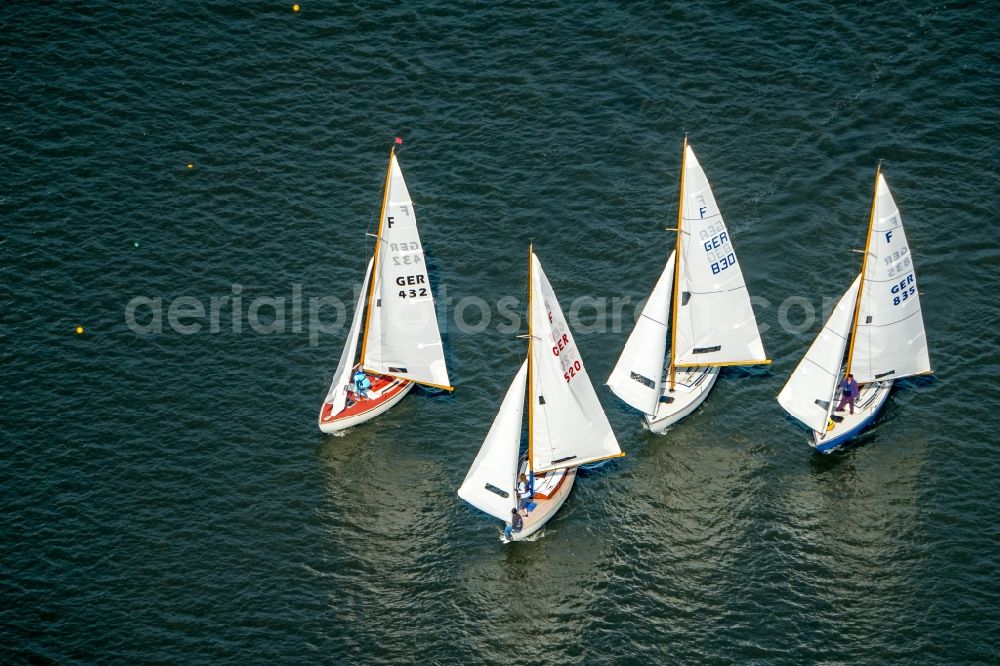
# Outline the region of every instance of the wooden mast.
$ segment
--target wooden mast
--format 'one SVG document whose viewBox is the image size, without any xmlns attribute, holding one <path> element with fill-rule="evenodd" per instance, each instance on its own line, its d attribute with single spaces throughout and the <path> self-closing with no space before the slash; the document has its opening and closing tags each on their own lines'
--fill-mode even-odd
<svg viewBox="0 0 1000 666">
<path fill-rule="evenodd" d="M 669 380 L 669 390 L 673 391 L 675 387 L 675 374 L 676 370 L 675 359 L 677 328 L 677 320 L 679 304 L 679 277 L 681 261 L 681 246 L 685 175 L 687 142 L 687 134 L 685 134 L 682 151 L 679 197 L 675 249 L 675 262 L 672 292 L 671 348 L 670 353 Z"/>
<path fill-rule="evenodd" d="M 528 340 L 527 367 L 527 392 L 528 414 L 528 440 L 527 463 L 530 488 L 533 494 L 534 483 L 533 470 L 533 407 L 534 403 L 533 392 L 533 332 L 532 328 L 533 320 L 532 316 L 533 264 L 533 240 L 529 244 L 528 289 L 527 296 Z"/>
<path fill-rule="evenodd" d="M 362 335 L 362 346 L 360 358 L 360 363 L 363 368 L 367 345 L 369 326 L 372 314 L 379 272 L 379 256 L 389 190 L 391 178 L 392 167 L 394 160 L 394 145 L 390 152 L 389 163 L 387 167 L 383 197 L 374 249 L 372 274 L 364 328 Z"/>
<path fill-rule="evenodd" d="M 876 168 L 875 183 L 870 213 L 864 253 L 861 269 L 861 274 L 854 312 L 844 377 L 850 376 L 858 323 L 861 307 L 868 258 L 871 251 L 870 247 L 881 172 L 881 160 Z"/>
</svg>

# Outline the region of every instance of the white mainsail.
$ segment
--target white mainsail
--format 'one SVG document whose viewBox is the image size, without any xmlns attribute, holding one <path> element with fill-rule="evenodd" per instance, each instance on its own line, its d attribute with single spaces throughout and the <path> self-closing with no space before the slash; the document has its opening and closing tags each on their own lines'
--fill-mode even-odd
<svg viewBox="0 0 1000 666">
<path fill-rule="evenodd" d="M 927 344 L 913 262 L 899 212 L 883 176 L 878 173 L 864 281 L 855 333 L 851 370 L 859 384 L 931 372 Z"/>
<path fill-rule="evenodd" d="M 831 403 L 842 367 L 846 348 L 851 328 L 860 280 L 859 275 L 840 300 L 821 331 L 780 392 L 777 399 L 787 412 L 817 432 L 824 432 L 831 409 Z"/>
<path fill-rule="evenodd" d="M 347 396 L 346 386 L 350 383 L 358 343 L 364 305 L 367 295 L 373 260 L 369 260 L 359 298 L 353 316 L 347 339 L 335 374 L 324 402 L 332 404 L 330 414 L 337 414 L 345 407 Z"/>
<path fill-rule="evenodd" d="M 623 454 L 595 392 L 557 300 L 537 258 L 532 251 L 531 256 L 530 312 L 531 322 L 531 403 L 532 470 L 540 472 L 575 466 Z"/>
<path fill-rule="evenodd" d="M 675 267 L 675 253 L 672 252 L 610 376 L 607 384 L 616 395 L 631 406 L 647 414 L 655 414 L 662 388 L 667 341 L 669 311 Z"/>
<path fill-rule="evenodd" d="M 366 370 L 393 375 L 421 383 L 450 388 L 450 384 L 430 285 L 412 202 L 394 154 L 390 155 L 390 164 L 379 237 L 378 264 L 375 268 L 375 284 L 371 301 L 362 362 Z"/>
<path fill-rule="evenodd" d="M 683 183 L 681 195 L 682 216 L 680 246 L 680 266 L 675 305 L 678 309 L 673 356 L 675 366 L 690 367 L 706 365 L 749 364 L 767 361 L 744 279 L 727 229 L 706 176 L 691 147 L 685 144 Z"/>
<path fill-rule="evenodd" d="M 506 394 L 498 412 L 477 456 L 458 491 L 458 496 L 477 508 L 502 520 L 510 521 L 512 509 L 516 507 L 516 481 L 527 375 L 527 360 L 521 366 Z"/>
</svg>

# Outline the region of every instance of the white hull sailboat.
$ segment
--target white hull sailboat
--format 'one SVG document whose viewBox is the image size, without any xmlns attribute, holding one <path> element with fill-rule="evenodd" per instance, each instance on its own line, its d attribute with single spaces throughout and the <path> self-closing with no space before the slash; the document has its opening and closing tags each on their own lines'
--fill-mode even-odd
<svg viewBox="0 0 1000 666">
<path fill-rule="evenodd" d="M 880 165 L 877 169 L 865 249 L 860 273 L 842 297 L 817 337 L 777 397 L 785 411 L 812 429 L 812 445 L 818 452 L 830 453 L 855 436 L 871 423 L 888 398 L 894 379 L 931 373 L 928 351 L 913 263 L 899 212 L 883 176 Z M 860 387 L 853 411 L 835 411 L 841 399 L 843 378 L 852 374 Z"/>
<path fill-rule="evenodd" d="M 480 450 L 458 492 L 459 496 L 477 508 L 510 524 L 514 512 L 521 511 L 523 528 L 510 534 L 510 541 L 526 540 L 540 530 L 562 506 L 572 489 L 579 466 L 623 455 L 606 416 L 594 390 L 570 330 L 550 285 L 532 248 L 529 254 L 528 355 L 507 392 Z M 528 443 L 526 456 L 520 457 L 522 418 L 526 402 L 528 417 Z M 529 488 L 528 497 L 518 498 L 517 485 L 522 474 Z"/>
<path fill-rule="evenodd" d="M 355 426 L 387 411 L 404 397 L 416 383 L 451 391 L 435 309 L 413 206 L 393 149 L 390 156 L 373 257 L 369 262 L 344 349 L 319 415 L 319 427 L 323 432 L 332 433 Z M 370 386 L 360 391 L 352 379 L 359 370 L 365 373 Z M 359 362 L 355 362 L 359 341 L 361 349 Z"/>
<path fill-rule="evenodd" d="M 626 403 L 644 413 L 650 431 L 658 434 L 693 412 L 707 397 L 717 380 L 721 366 L 765 364 L 770 363 L 765 354 L 741 269 L 727 229 L 704 171 L 685 138 L 682 156 L 676 244 L 607 383 L 613 392 Z"/>
</svg>

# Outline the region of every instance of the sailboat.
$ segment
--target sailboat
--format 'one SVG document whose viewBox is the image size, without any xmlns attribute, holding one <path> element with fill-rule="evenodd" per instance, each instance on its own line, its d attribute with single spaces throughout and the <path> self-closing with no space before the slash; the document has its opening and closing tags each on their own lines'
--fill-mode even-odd
<svg viewBox="0 0 1000 666">
<path fill-rule="evenodd" d="M 626 403 L 644 413 L 649 430 L 658 434 L 691 413 L 705 400 L 716 381 L 722 366 L 768 364 L 744 279 L 731 239 L 705 173 L 685 137 L 682 153 L 679 202 L 675 245 L 607 383 L 613 392 Z"/>
<path fill-rule="evenodd" d="M 529 253 L 528 326 L 528 353 L 508 390 L 482 446 L 458 492 L 458 496 L 477 508 L 508 523 L 512 522 L 512 512 L 520 508 L 516 487 L 519 478 L 526 478 L 529 495 L 519 502 L 524 507 L 523 528 L 509 536 L 512 541 L 525 540 L 537 532 L 561 507 L 571 491 L 579 466 L 623 455 L 594 389 L 560 306 L 532 246 Z M 519 457 L 523 414 L 526 397 L 528 418 L 527 455 Z"/>
<path fill-rule="evenodd" d="M 931 373 L 927 344 L 913 262 L 898 209 L 878 165 L 861 271 L 841 298 L 820 332 L 778 396 L 778 401 L 787 412 L 813 430 L 812 446 L 819 452 L 829 453 L 856 435 L 872 421 L 887 399 L 894 380 L 904 377 Z M 852 373 L 860 388 L 855 400 L 854 414 L 833 411 L 841 396 L 841 380 Z"/>
<path fill-rule="evenodd" d="M 373 256 L 369 261 L 345 346 L 319 414 L 319 427 L 323 432 L 332 433 L 357 425 L 385 412 L 398 403 L 416 383 L 451 391 L 441 338 L 413 205 L 395 155 L 395 146 L 390 153 Z M 359 370 L 364 372 L 370 386 L 362 390 L 351 380 Z M 361 346 L 359 363 L 354 363 L 359 341 Z"/>
</svg>

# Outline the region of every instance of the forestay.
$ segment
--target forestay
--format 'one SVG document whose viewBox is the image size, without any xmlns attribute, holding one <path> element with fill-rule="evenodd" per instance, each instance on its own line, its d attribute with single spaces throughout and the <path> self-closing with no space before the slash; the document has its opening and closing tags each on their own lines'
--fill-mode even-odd
<svg viewBox="0 0 1000 666">
<path fill-rule="evenodd" d="M 850 333 L 860 280 L 859 275 L 852 285 L 842 297 L 817 337 L 790 377 L 778 396 L 778 401 L 787 412 L 817 432 L 824 432 L 830 412 L 830 406 L 843 363 L 847 343 Z"/>
<path fill-rule="evenodd" d="M 516 479 L 527 376 L 527 360 L 521 366 L 506 394 L 498 412 L 479 452 L 458 492 L 459 496 L 477 508 L 502 520 L 509 521 L 512 509 L 516 507 Z"/>
<path fill-rule="evenodd" d="M 859 384 L 931 372 L 926 338 L 913 262 L 898 209 L 883 177 L 879 172 L 868 249 L 869 255 L 867 260 L 850 369 Z"/>
<path fill-rule="evenodd" d="M 444 387 L 450 386 L 434 304 L 412 203 L 394 153 L 390 161 L 385 205 L 380 227 L 378 262 L 365 345 L 364 367 L 368 370 Z"/>
<path fill-rule="evenodd" d="M 690 146 L 686 146 L 681 197 L 682 213 L 680 248 L 680 267 L 675 304 L 678 308 L 673 357 L 675 366 L 695 366 L 711 364 L 749 364 L 767 361 L 742 272 L 729 234 L 705 174 Z"/>
<path fill-rule="evenodd" d="M 347 386 L 350 382 L 358 343 L 364 305 L 368 290 L 368 285 L 372 270 L 372 260 L 369 260 L 359 298 L 353 316 L 351 325 L 340 360 L 327 395 L 324 401 L 332 405 L 331 414 L 337 414 L 345 407 L 347 396 Z"/>
<path fill-rule="evenodd" d="M 632 407 L 651 415 L 655 414 L 662 388 L 667 340 L 669 310 L 675 266 L 675 253 L 672 252 L 643 310 L 607 383 L 614 393 Z"/>
<path fill-rule="evenodd" d="M 574 340 L 556 298 L 536 256 L 531 253 L 531 282 L 531 385 L 532 469 L 537 472 L 576 466 L 601 459 L 623 455 L 606 416 L 594 390 Z"/>
</svg>

